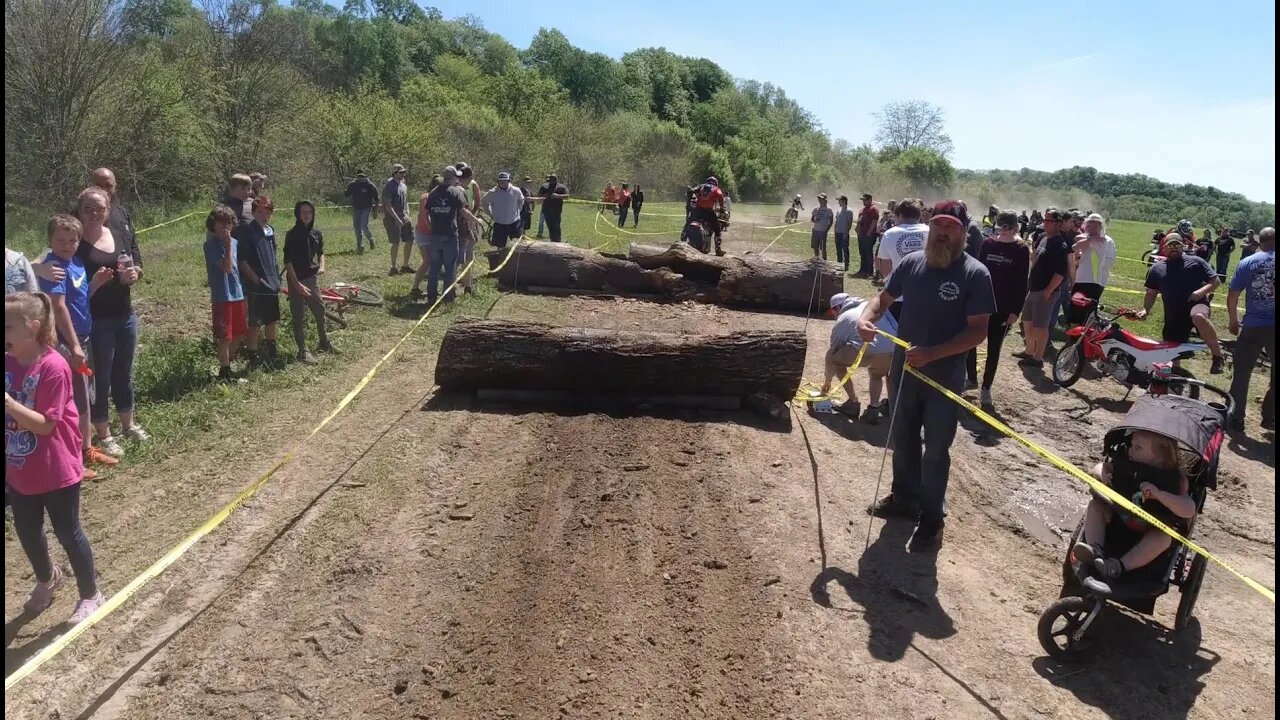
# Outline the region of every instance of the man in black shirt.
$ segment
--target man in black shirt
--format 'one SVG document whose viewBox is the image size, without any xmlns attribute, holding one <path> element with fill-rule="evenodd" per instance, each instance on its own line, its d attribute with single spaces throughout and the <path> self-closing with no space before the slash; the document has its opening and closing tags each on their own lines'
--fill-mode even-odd
<svg viewBox="0 0 1280 720">
<path fill-rule="evenodd" d="M 1069 218 L 1066 212 L 1050 207 L 1044 214 L 1044 236 L 1029 275 L 1028 292 L 1022 313 L 1025 344 L 1025 352 L 1013 354 L 1019 359 L 1019 364 L 1025 367 L 1042 368 L 1044 354 L 1048 344 L 1051 315 L 1062 284 L 1067 280 L 1069 273 L 1068 258 L 1074 237 L 1069 231 Z"/>
<path fill-rule="evenodd" d="M 564 200 L 570 193 L 564 184 L 559 183 L 557 175 L 553 174 L 548 176 L 546 183 L 539 187 L 538 195 L 543 202 L 542 213 L 546 222 L 551 242 L 561 242 L 561 225 Z"/>
<path fill-rule="evenodd" d="M 1179 235 L 1173 234 L 1165 239 L 1165 259 L 1152 266 L 1145 281 L 1146 292 L 1143 309 L 1136 316 L 1143 320 L 1154 306 L 1157 295 L 1163 300 L 1164 318 L 1162 339 L 1168 342 L 1186 343 L 1190 340 L 1191 330 L 1195 328 L 1212 353 L 1211 374 L 1222 374 L 1224 366 L 1224 356 L 1214 328 L 1210 320 L 1212 293 L 1220 284 L 1218 276 L 1203 258 L 1185 253 L 1185 246 Z"/>
<path fill-rule="evenodd" d="M 363 253 L 363 241 L 367 238 L 371 251 L 374 247 L 373 235 L 369 227 L 369 220 L 374 208 L 379 200 L 379 190 L 362 169 L 356 173 L 356 178 L 347 186 L 344 194 L 351 200 L 353 211 L 353 225 L 357 242 L 357 253 Z"/>
</svg>

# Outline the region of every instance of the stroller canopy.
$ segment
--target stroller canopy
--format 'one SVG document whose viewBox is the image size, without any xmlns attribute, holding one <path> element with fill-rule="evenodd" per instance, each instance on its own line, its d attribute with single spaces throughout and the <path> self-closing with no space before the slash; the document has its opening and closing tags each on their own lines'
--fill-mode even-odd
<svg viewBox="0 0 1280 720">
<path fill-rule="evenodd" d="M 1174 394 L 1158 395 L 1147 394 L 1141 397 L 1134 403 L 1122 422 L 1107 432 L 1106 441 L 1108 445 L 1118 441 L 1121 435 L 1131 430 L 1143 430 L 1153 432 L 1173 439 L 1206 459 L 1214 455 L 1221 441 L 1220 434 L 1225 418 L 1225 408 Z"/>
</svg>

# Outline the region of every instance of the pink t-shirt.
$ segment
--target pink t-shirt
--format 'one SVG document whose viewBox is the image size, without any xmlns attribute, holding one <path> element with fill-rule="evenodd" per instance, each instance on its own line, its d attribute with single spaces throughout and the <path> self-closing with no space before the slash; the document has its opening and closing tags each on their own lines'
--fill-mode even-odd
<svg viewBox="0 0 1280 720">
<path fill-rule="evenodd" d="M 83 474 L 82 439 L 78 424 L 79 418 L 72 394 L 72 373 L 66 360 L 51 347 L 32 366 L 23 366 L 13 355 L 6 353 L 5 390 L 17 402 L 40 413 L 56 424 L 49 436 L 41 436 L 19 427 L 9 414 L 5 413 L 6 457 L 6 482 L 12 490 L 22 495 L 38 495 L 80 483 Z"/>
</svg>

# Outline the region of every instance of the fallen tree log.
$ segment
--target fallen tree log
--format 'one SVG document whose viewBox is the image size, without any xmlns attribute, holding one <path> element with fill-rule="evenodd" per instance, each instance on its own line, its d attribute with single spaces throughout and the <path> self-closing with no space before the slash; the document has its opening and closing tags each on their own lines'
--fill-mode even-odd
<svg viewBox="0 0 1280 720">
<path fill-rule="evenodd" d="M 806 349 L 805 335 L 799 331 L 750 331 L 704 336 L 552 326 L 537 323 L 459 318 L 446 332 L 437 358 L 435 381 L 445 390 L 473 391 L 484 388 L 572 392 L 582 394 L 646 394 L 744 397 L 761 393 L 784 399 L 793 397 L 801 381 Z"/>
<path fill-rule="evenodd" d="M 668 268 L 688 278 L 701 282 L 715 284 L 719 303 L 731 306 L 816 312 L 825 309 L 831 296 L 843 291 L 843 275 L 838 265 L 815 259 L 808 261 L 777 261 L 754 257 L 719 257 L 698 252 L 684 243 L 676 243 L 666 248 L 640 244 L 631 244 L 628 259 L 646 269 Z"/>
<path fill-rule="evenodd" d="M 671 300 L 688 300 L 698 294 L 696 284 L 667 268 L 645 269 L 634 263 L 563 243 L 521 241 L 510 260 L 496 276 L 501 287 L 522 288 L 532 286 L 576 289 L 623 295 L 648 294 Z M 485 253 L 492 271 L 507 257 L 508 251 L 499 249 Z"/>
</svg>

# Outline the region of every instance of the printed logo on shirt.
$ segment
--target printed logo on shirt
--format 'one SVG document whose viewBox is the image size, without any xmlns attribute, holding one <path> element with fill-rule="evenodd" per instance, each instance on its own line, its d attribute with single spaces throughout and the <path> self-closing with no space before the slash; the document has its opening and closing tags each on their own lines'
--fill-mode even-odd
<svg viewBox="0 0 1280 720">
<path fill-rule="evenodd" d="M 1248 289 L 1250 293 L 1255 294 L 1260 300 L 1273 303 L 1275 294 L 1275 268 L 1274 259 L 1258 265 Z"/>
<path fill-rule="evenodd" d="M 72 284 L 76 289 L 80 288 L 84 281 L 84 276 L 77 276 L 73 274 L 71 278 Z"/>
<path fill-rule="evenodd" d="M 953 301 L 959 298 L 960 292 L 958 284 L 952 281 L 947 281 L 940 284 L 939 289 L 939 297 L 943 300 L 948 302 Z"/>
<path fill-rule="evenodd" d="M 906 232 L 899 235 L 895 244 L 895 248 L 899 257 L 903 257 L 908 254 L 923 249 L 925 238 L 922 233 L 914 232 Z"/>
<path fill-rule="evenodd" d="M 37 439 L 34 433 L 20 428 L 6 412 L 5 419 L 5 440 L 7 465 L 17 468 L 22 468 L 27 458 L 35 451 Z M 26 408 L 34 408 L 36 389 L 39 383 L 39 375 L 30 373 L 25 378 L 21 389 L 15 391 L 12 387 L 12 374 L 6 370 L 5 377 L 5 391 Z"/>
</svg>

